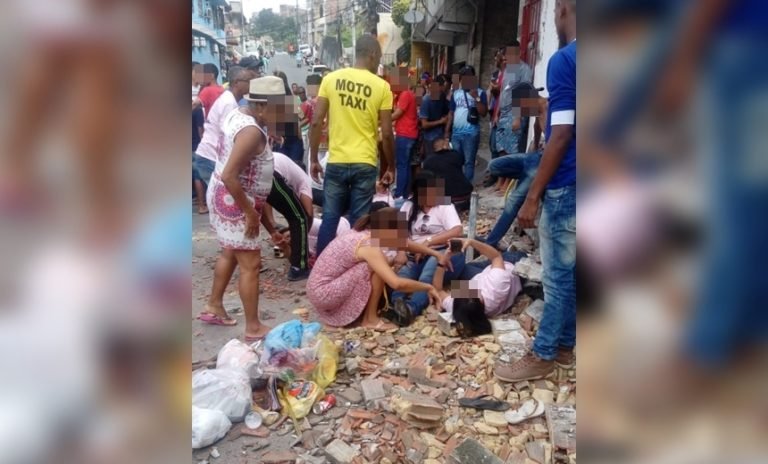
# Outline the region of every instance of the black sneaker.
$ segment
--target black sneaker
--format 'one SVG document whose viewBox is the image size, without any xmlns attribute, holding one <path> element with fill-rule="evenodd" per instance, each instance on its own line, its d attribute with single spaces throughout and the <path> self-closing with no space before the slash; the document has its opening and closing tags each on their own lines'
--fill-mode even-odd
<svg viewBox="0 0 768 464">
<path fill-rule="evenodd" d="M 411 324 L 413 317 L 412 313 L 408 305 L 401 297 L 393 301 L 393 306 L 387 308 L 387 309 L 382 315 L 382 316 L 400 327 L 406 327 Z"/>
<path fill-rule="evenodd" d="M 290 281 L 298 281 L 303 280 L 308 278 L 310 271 L 308 268 L 304 269 L 301 269 L 291 266 L 288 273 L 287 279 Z"/>
</svg>

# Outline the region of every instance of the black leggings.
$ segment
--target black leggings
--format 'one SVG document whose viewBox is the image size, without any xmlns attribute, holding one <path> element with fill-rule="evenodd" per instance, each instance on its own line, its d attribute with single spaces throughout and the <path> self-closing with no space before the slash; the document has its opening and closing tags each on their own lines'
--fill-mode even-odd
<svg viewBox="0 0 768 464">
<path fill-rule="evenodd" d="M 276 172 L 274 172 L 272 187 L 269 195 L 267 199 L 267 203 L 284 216 L 288 223 L 290 232 L 291 250 L 290 262 L 291 266 L 302 270 L 308 268 L 308 262 L 309 252 L 307 239 L 312 217 L 307 214 L 300 202 L 298 197 L 290 188 L 282 176 Z"/>
</svg>

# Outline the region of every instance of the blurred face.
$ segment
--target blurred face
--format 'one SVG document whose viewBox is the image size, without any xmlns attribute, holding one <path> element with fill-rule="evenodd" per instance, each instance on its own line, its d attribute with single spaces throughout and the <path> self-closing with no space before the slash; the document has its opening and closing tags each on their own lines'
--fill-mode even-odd
<svg viewBox="0 0 768 464">
<path fill-rule="evenodd" d="M 460 81 L 461 85 L 461 88 L 467 90 L 476 89 L 478 86 L 477 76 L 466 75 L 461 77 Z"/>
<path fill-rule="evenodd" d="M 196 65 L 192 70 L 192 84 L 195 85 L 200 85 L 203 81 L 203 69 L 201 65 Z"/>
<path fill-rule="evenodd" d="M 429 86 L 429 95 L 432 100 L 438 100 L 441 96 L 441 94 L 444 90 L 444 86 L 436 82 L 432 82 Z"/>
<path fill-rule="evenodd" d="M 306 91 L 303 87 L 299 87 L 297 90 L 297 94 L 299 97 L 301 102 L 305 102 L 307 99 L 307 95 Z"/>
<path fill-rule="evenodd" d="M 507 64 L 516 64 L 520 62 L 520 51 L 519 47 L 509 46 L 506 49 L 504 56 L 504 62 Z"/>
<path fill-rule="evenodd" d="M 451 199 L 446 199 L 444 191 L 444 183 L 443 179 L 435 179 L 429 181 L 426 187 L 421 187 L 418 192 L 419 196 L 419 202 L 421 207 L 432 207 L 449 203 Z"/>
<path fill-rule="evenodd" d="M 406 246 L 408 238 L 407 223 L 407 219 L 405 213 L 393 209 L 388 212 L 383 212 L 373 216 L 371 224 L 371 236 L 372 240 L 377 246 L 389 248 L 401 248 Z"/>
<path fill-rule="evenodd" d="M 406 68 L 397 68 L 395 72 L 392 73 L 390 85 L 393 92 L 401 92 L 409 89 L 409 83 L 408 72 Z"/>
<path fill-rule="evenodd" d="M 296 94 L 298 89 L 297 83 L 296 85 L 295 83 L 291 85 L 291 89 L 293 94 Z"/>
</svg>

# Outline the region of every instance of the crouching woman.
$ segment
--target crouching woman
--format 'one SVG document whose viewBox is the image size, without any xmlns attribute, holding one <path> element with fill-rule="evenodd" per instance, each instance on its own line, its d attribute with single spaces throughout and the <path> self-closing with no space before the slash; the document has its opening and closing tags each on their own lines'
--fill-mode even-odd
<svg viewBox="0 0 768 464">
<path fill-rule="evenodd" d="M 404 293 L 427 292 L 433 303 L 437 304 L 440 300 L 436 289 L 430 284 L 397 276 L 389 265 L 383 251 L 384 248 L 407 249 L 412 252 L 428 254 L 436 257 L 444 265 L 448 264 L 441 254 L 422 245 L 408 241 L 407 223 L 403 215 L 393 208 L 384 208 L 361 218 L 348 233 L 336 237 L 318 258 L 307 282 L 307 297 L 318 313 L 320 321 L 329 326 L 338 327 L 348 326 L 359 319 L 360 326 L 376 330 L 397 329 L 395 325 L 385 321 L 379 315 L 380 302 L 384 293 L 385 285 Z"/>
</svg>

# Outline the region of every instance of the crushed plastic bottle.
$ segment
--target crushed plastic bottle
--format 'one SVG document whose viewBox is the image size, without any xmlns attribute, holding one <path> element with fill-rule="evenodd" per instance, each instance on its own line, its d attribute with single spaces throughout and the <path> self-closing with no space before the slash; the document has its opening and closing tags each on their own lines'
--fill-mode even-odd
<svg viewBox="0 0 768 464">
<path fill-rule="evenodd" d="M 257 429 L 262 425 L 263 421 L 261 414 L 255 411 L 251 411 L 245 418 L 244 421 L 246 426 L 251 429 Z"/>
</svg>

